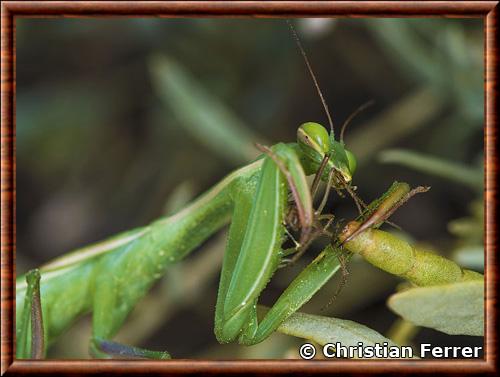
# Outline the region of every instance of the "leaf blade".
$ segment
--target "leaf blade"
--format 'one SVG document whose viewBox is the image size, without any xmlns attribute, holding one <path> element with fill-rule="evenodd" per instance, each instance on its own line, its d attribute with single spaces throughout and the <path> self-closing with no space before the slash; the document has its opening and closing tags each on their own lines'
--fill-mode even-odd
<svg viewBox="0 0 500 377">
<path fill-rule="evenodd" d="M 388 301 L 388 306 L 396 313 L 405 319 L 417 325 L 432 328 L 450 335 L 461 335 L 484 336 L 484 281 L 466 281 L 464 282 L 434 286 L 413 288 L 392 295 Z"/>
</svg>

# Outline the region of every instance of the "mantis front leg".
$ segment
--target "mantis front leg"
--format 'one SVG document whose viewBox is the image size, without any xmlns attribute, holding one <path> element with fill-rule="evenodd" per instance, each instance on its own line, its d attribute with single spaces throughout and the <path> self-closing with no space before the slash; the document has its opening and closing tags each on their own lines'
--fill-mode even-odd
<svg viewBox="0 0 500 377">
<path fill-rule="evenodd" d="M 259 323 L 257 316 L 257 299 L 281 261 L 282 255 L 281 247 L 284 232 L 283 221 L 287 198 L 287 184 L 292 183 L 297 194 L 293 194 L 297 201 L 310 195 L 308 185 L 304 186 L 305 176 L 300 166 L 298 157 L 293 149 L 283 144 L 279 144 L 273 148 L 274 158 L 266 157 L 262 167 L 260 179 L 255 192 L 240 190 L 237 197 L 222 270 L 216 309 L 215 332 L 219 342 L 224 343 L 237 339 L 244 344 L 255 344 L 265 339 L 289 316 L 297 310 L 313 296 L 340 267 L 337 256 L 332 247 L 328 247 L 305 269 L 300 273 Z M 274 162 L 275 158 L 280 159 L 281 168 Z M 287 178 L 282 172 L 283 168 L 290 174 Z"/>
</svg>

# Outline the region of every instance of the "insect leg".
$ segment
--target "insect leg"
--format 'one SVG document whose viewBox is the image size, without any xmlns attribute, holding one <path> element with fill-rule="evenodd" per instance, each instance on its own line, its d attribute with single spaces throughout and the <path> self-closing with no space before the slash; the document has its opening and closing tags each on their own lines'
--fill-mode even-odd
<svg viewBox="0 0 500 377">
<path fill-rule="evenodd" d="M 26 275 L 27 290 L 24 302 L 24 308 L 20 326 L 21 331 L 17 335 L 17 357 L 21 358 L 42 359 L 45 353 L 44 340 L 44 333 L 40 293 L 40 273 L 38 269 L 30 270 Z M 32 341 L 29 343 L 29 338 Z"/>
<path fill-rule="evenodd" d="M 244 332 L 240 338 L 240 343 L 249 345 L 259 343 L 265 339 L 283 323 L 288 317 L 309 301 L 314 294 L 339 270 L 340 266 L 338 257 L 341 251 L 329 245 L 303 270 L 299 274 L 285 290 L 275 303 L 265 315 L 255 329 L 251 332 Z"/>
<path fill-rule="evenodd" d="M 325 154 L 325 155 L 315 175 L 311 188 L 311 194 L 313 201 L 315 197 L 316 196 L 320 181 L 327 164 L 329 160 L 329 155 Z"/>
<path fill-rule="evenodd" d="M 265 153 L 272 159 L 286 179 L 296 205 L 301 227 L 301 238 L 299 242 L 302 244 L 308 237 L 311 230 L 314 215 L 313 211 L 311 194 L 307 183 L 305 174 L 301 166 L 300 161 L 294 150 L 281 143 L 274 146 L 275 151 L 265 146 L 257 144 L 257 147 Z"/>
<path fill-rule="evenodd" d="M 255 304 L 257 299 L 281 261 L 281 244 L 283 240 L 284 229 L 283 222 L 287 197 L 286 180 L 272 158 L 266 156 L 255 188 L 251 190 L 240 187 L 236 188 L 233 220 L 230 228 L 219 288 L 216 311 L 216 325 L 215 330 L 218 341 L 224 343 L 229 342 L 237 338 L 243 330 L 252 326 L 256 320 Z"/>
<path fill-rule="evenodd" d="M 114 359 L 118 358 L 129 359 L 156 359 L 160 360 L 167 359 L 171 359 L 171 355 L 167 352 L 153 351 L 137 347 L 126 345 L 116 342 L 99 338 L 100 337 L 93 337 L 90 346 L 90 352 L 93 357 L 100 358 L 110 358 Z"/>
<path fill-rule="evenodd" d="M 395 182 L 382 198 L 382 200 L 375 200 L 376 207 L 362 224 L 360 224 L 358 229 L 353 230 L 352 234 L 348 235 L 343 242 L 348 242 L 368 228 L 375 226 L 382 223 L 386 220 L 403 204 L 413 196 L 419 193 L 427 192 L 430 188 L 421 186 L 414 189 L 410 190 L 408 184 Z"/>
</svg>

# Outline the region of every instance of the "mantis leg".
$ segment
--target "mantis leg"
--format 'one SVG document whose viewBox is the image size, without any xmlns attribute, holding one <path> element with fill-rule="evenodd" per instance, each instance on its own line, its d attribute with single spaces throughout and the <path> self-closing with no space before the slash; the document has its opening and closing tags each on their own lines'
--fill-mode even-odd
<svg viewBox="0 0 500 377">
<path fill-rule="evenodd" d="M 242 244 L 251 211 L 254 192 L 245 190 L 237 193 L 235 199 L 235 204 L 225 253 L 223 263 L 221 274 L 217 299 L 215 317 L 215 334 L 220 343 L 232 342 L 243 325 L 246 319 L 233 324 L 233 322 L 224 322 L 225 317 L 224 313 L 227 294 L 239 255 L 238 253 Z"/>
<path fill-rule="evenodd" d="M 266 314 L 253 332 L 245 331 L 239 339 L 240 343 L 248 345 L 256 344 L 266 339 L 272 333 L 291 315 L 311 299 L 314 294 L 326 284 L 335 273 L 340 269 L 341 265 L 338 258 L 340 254 L 340 249 L 334 249 L 330 244 L 296 277 Z"/>
<path fill-rule="evenodd" d="M 20 327 L 21 328 L 17 353 L 23 358 L 39 359 L 44 357 L 44 332 L 41 305 L 40 296 L 40 273 L 37 268 L 28 272 L 26 276 L 27 286 L 27 293 L 25 297 L 23 314 Z M 31 344 L 27 342 L 31 338 Z"/>
<path fill-rule="evenodd" d="M 233 219 L 230 229 L 229 238 L 222 270 L 216 309 L 215 332 L 219 342 L 224 343 L 237 339 L 244 344 L 255 344 L 265 339 L 289 316 L 301 307 L 339 268 L 337 257 L 333 249 L 329 247 L 314 260 L 306 269 L 302 271 L 282 295 L 259 324 L 257 316 L 257 301 L 261 292 L 265 287 L 281 260 L 282 255 L 281 244 L 283 240 L 284 228 L 283 223 L 287 194 L 286 185 L 292 180 L 297 183 L 294 188 L 299 192 L 294 198 L 301 197 L 303 187 L 300 182 L 305 181 L 304 172 L 296 167 L 301 165 L 295 152 L 281 143 L 273 148 L 273 157 L 266 156 L 255 192 L 240 192 L 235 200 Z M 276 165 L 276 158 L 280 158 L 281 168 Z M 287 177 L 281 172 L 285 170 L 291 174 Z"/>
<path fill-rule="evenodd" d="M 95 337 L 92 337 L 90 345 L 90 353 L 93 357 L 100 358 L 113 358 L 111 359 L 121 358 L 132 359 L 130 358 L 145 359 L 155 359 L 160 360 L 167 359 L 171 359 L 169 352 L 154 351 L 132 346 L 125 345 L 120 343 Z"/>
<path fill-rule="evenodd" d="M 152 279 L 143 279 L 142 285 L 130 284 L 127 289 L 120 289 L 120 281 L 126 280 L 121 271 L 128 268 L 122 265 L 131 265 L 130 255 L 150 254 L 154 246 L 146 239 L 138 239 L 110 260 L 103 260 L 96 272 L 93 302 L 93 319 L 92 337 L 89 347 L 89 352 L 93 357 L 104 358 L 133 358 L 170 359 L 170 355 L 166 352 L 157 352 L 121 344 L 110 340 L 125 320 L 133 305 L 149 288 L 153 281 Z M 138 264 L 136 268 L 147 269 L 143 273 L 147 275 L 154 276 L 144 264 Z"/>
<path fill-rule="evenodd" d="M 229 197 L 232 191 L 229 187 L 222 195 L 212 199 L 209 206 L 202 206 L 197 210 L 191 212 L 189 217 L 175 216 L 156 222 L 150 225 L 143 235 L 128 243 L 112 254 L 103 256 L 93 271 L 92 298 L 93 321 L 92 338 L 90 350 L 93 355 L 99 357 L 156 358 L 162 359 L 171 358 L 167 352 L 156 352 L 119 344 L 111 340 L 137 302 L 146 294 L 157 279 L 161 277 L 167 267 L 171 264 L 182 258 L 227 222 L 226 212 L 232 205 L 232 201 Z"/>
<path fill-rule="evenodd" d="M 276 269 L 281 258 L 280 252 L 284 229 L 282 225 L 287 196 L 286 182 L 281 172 L 270 157 L 265 157 L 255 193 L 239 190 L 236 198 L 232 223 L 230 227 L 228 243 L 222 270 L 216 312 L 216 335 L 219 341 L 223 343 L 233 341 L 256 313 L 256 300 Z"/>
</svg>

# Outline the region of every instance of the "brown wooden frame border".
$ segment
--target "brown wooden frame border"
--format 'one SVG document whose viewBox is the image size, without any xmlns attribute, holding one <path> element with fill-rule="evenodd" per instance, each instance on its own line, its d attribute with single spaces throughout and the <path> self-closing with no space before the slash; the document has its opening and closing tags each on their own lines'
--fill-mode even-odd
<svg viewBox="0 0 500 377">
<path fill-rule="evenodd" d="M 5 1 L 1 5 L 1 240 L 1 374 L 21 374 L 34 373 L 45 374 L 60 373 L 78 375 L 93 373 L 152 373 L 156 374 L 199 373 L 288 373 L 292 374 L 315 373 L 422 373 L 434 373 L 441 372 L 457 374 L 476 372 L 496 373 L 497 356 L 497 290 L 498 274 L 497 265 L 496 224 L 495 220 L 497 201 L 496 180 L 498 176 L 496 141 L 497 137 L 498 41 L 496 36 L 498 20 L 498 1 L 271 1 L 61 1 Z M 15 175 L 16 171 L 15 152 L 15 18 L 20 17 L 104 17 L 298 17 L 319 16 L 352 17 L 432 17 L 480 17 L 484 19 L 485 46 L 485 176 L 486 314 L 486 345 L 485 360 L 359 361 L 246 360 L 236 361 L 181 360 L 163 361 L 116 361 L 106 360 L 36 361 L 14 360 L 15 258 Z"/>
</svg>

